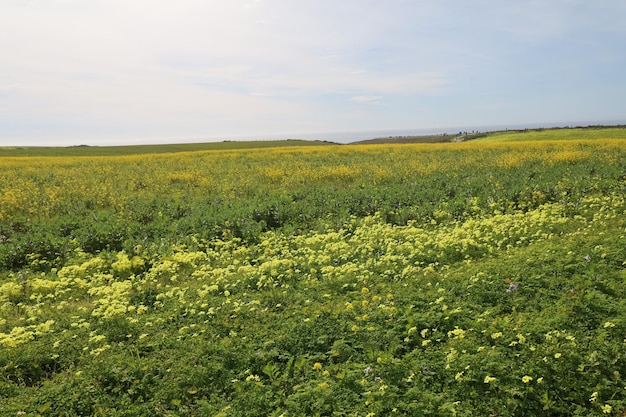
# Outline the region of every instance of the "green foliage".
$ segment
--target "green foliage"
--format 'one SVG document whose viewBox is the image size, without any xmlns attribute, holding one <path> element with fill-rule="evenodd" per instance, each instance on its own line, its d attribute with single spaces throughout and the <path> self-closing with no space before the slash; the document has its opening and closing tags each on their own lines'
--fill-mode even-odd
<svg viewBox="0 0 626 417">
<path fill-rule="evenodd" d="M 534 158 L 514 147 L 436 148 L 420 156 L 419 167 L 434 161 L 432 170 L 407 169 L 414 148 L 371 147 L 336 155 L 329 151 L 297 154 L 301 165 L 312 167 L 310 182 L 288 178 L 233 182 L 223 189 L 185 188 L 179 175 L 163 194 L 132 189 L 107 203 L 65 199 L 54 209 L 13 215 L 0 221 L 0 415 L 57 416 L 384 416 L 496 416 L 622 415 L 626 410 L 626 272 L 626 211 L 623 148 L 580 143 L 584 157 L 547 145 Z M 254 172 L 293 157 L 293 153 L 268 154 L 238 156 L 238 163 Z M 396 176 L 357 170 L 378 160 L 391 164 Z"/>
<path fill-rule="evenodd" d="M 324 146 L 332 143 L 324 141 L 314 141 L 291 139 L 286 140 L 240 141 L 229 141 L 198 143 L 151 145 L 105 146 L 80 146 L 58 147 L 0 147 L 0 157 L 9 156 L 114 156 L 163 153 L 204 151 L 209 150 L 220 151 L 238 149 L 249 149 L 300 146 Z"/>
<path fill-rule="evenodd" d="M 499 142 L 522 141 L 545 140 L 564 140 L 587 139 L 626 139 L 626 129 L 622 126 L 614 127 L 592 126 L 587 127 L 565 128 L 523 130 L 501 131 L 486 135 L 475 141 L 480 142 Z"/>
</svg>

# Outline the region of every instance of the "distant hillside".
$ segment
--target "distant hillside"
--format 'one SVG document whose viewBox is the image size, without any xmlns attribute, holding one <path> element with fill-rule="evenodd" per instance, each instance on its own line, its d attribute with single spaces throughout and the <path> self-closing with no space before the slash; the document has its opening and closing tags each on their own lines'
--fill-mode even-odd
<svg viewBox="0 0 626 417">
<path fill-rule="evenodd" d="M 168 153 L 213 150 L 246 149 L 294 146 L 310 146 L 333 145 L 333 142 L 290 139 L 285 140 L 241 141 L 231 141 L 196 143 L 170 144 L 121 146 L 90 146 L 84 145 L 64 147 L 0 147 L 0 157 L 5 156 L 111 156 L 156 153 Z"/>
<path fill-rule="evenodd" d="M 480 132 L 474 132 L 470 133 L 466 132 L 460 132 L 453 134 L 419 135 L 420 136 L 393 136 L 376 138 L 354 142 L 350 144 L 392 144 L 425 143 L 439 143 L 468 140 L 483 137 L 488 133 Z"/>
<path fill-rule="evenodd" d="M 589 139 L 626 139 L 626 126 L 621 125 L 615 126 L 596 126 L 556 128 L 514 130 L 491 132 L 478 139 L 481 142 L 501 142 L 524 141 L 547 140 L 566 140 Z"/>
<path fill-rule="evenodd" d="M 626 139 L 626 126 L 622 125 L 610 126 L 606 126 L 594 125 L 596 126 L 558 127 L 491 131 L 487 132 L 460 132 L 453 134 L 446 134 L 411 136 L 391 136 L 353 142 L 350 144 L 397 144 L 420 143 L 434 143 L 457 142 L 473 140 L 478 140 L 482 142 L 511 141 L 548 140 L 589 139 Z"/>
</svg>

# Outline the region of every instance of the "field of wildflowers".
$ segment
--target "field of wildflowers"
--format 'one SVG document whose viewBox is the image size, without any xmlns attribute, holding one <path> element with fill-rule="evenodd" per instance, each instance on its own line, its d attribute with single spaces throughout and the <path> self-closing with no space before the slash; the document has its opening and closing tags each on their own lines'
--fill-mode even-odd
<svg viewBox="0 0 626 417">
<path fill-rule="evenodd" d="M 558 141 L 302 147 L 224 150 L 112 156 L 2 157 L 0 161 L 0 408 L 0 415 L 55 416 L 529 416 L 626 415 L 626 145 L 620 138 Z"/>
</svg>

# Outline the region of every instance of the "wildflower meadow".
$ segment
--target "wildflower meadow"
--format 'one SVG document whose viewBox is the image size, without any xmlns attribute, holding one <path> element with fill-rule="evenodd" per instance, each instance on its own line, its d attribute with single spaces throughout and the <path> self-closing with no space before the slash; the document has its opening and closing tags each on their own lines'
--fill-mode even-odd
<svg viewBox="0 0 626 417">
<path fill-rule="evenodd" d="M 563 129 L 534 134 L 508 133 L 460 143 L 246 147 L 148 152 L 139 148 L 108 155 L 83 149 L 27 156 L 0 147 L 0 416 L 624 416 L 626 410 L 626 129 Z"/>
</svg>

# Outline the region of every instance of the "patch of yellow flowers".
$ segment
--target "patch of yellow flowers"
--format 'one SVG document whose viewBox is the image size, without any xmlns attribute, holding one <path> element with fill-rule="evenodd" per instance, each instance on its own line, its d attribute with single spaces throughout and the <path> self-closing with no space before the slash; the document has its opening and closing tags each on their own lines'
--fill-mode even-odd
<svg viewBox="0 0 626 417">
<path fill-rule="evenodd" d="M 45 334 L 65 331 L 49 318 L 52 311 L 78 312 L 84 319 L 90 317 L 96 320 L 119 318 L 134 322 L 150 308 L 158 308 L 166 303 L 178 304 L 188 312 L 201 318 L 212 314 L 205 297 L 223 296 L 225 306 L 240 311 L 257 311 L 262 307 L 258 304 L 241 302 L 231 295 L 248 291 L 288 288 L 296 281 L 313 289 L 320 280 L 356 286 L 363 297 L 360 301 L 334 306 L 337 310 L 353 314 L 362 321 L 374 311 L 393 317 L 396 313 L 392 295 L 384 296 L 372 292 L 368 284 L 376 277 L 385 276 L 391 279 L 421 279 L 429 276 L 430 270 L 445 268 L 446 264 L 465 261 L 488 255 L 493 251 L 531 244 L 537 241 L 549 239 L 569 222 L 579 222 L 579 234 L 609 218 L 626 214 L 626 203 L 622 195 L 586 198 L 581 203 L 583 213 L 587 207 L 594 216 L 574 218 L 564 216 L 562 206 L 547 204 L 525 213 L 502 214 L 422 228 L 416 225 L 396 226 L 385 223 L 377 216 L 354 221 L 355 227 L 348 231 L 311 232 L 305 235 L 287 236 L 273 232 L 266 232 L 258 245 L 246 246 L 236 239 L 212 242 L 205 251 L 191 251 L 184 248 L 177 248 L 165 255 L 143 253 L 142 257 L 125 254 L 91 256 L 77 250 L 74 262 L 50 273 L 23 277 L 12 275 L 0 287 L 0 345 L 7 348 L 15 348 Z M 158 294 L 153 305 L 131 304 L 132 295 L 148 287 L 155 288 Z M 448 333 L 449 338 L 463 339 L 469 329 L 455 328 Z M 562 337 L 571 343 L 576 343 L 575 338 L 555 332 L 546 334 L 547 339 Z M 445 295 L 438 292 L 432 303 L 439 302 L 445 311 Z M 151 265 L 144 273 L 132 274 L 133 268 Z M 424 344 L 429 344 L 427 328 L 420 331 Z M 500 338 L 501 332 L 491 334 L 492 339 Z M 406 337 L 410 337 L 419 329 L 412 329 Z M 522 334 L 515 342 L 525 343 Z M 355 322 L 353 328 L 357 331 L 362 327 Z M 606 322 L 605 327 L 610 328 L 612 323 Z M 70 328 L 79 331 L 83 327 Z"/>
<path fill-rule="evenodd" d="M 404 179 L 408 181 L 417 176 L 445 170 L 452 165 L 460 172 L 487 166 L 497 169 L 507 169 L 527 163 L 550 164 L 579 160 L 618 161 L 626 156 L 622 140 L 545 141 L 516 143 L 481 143 L 429 144 L 339 147 L 335 146 L 276 148 L 249 150 L 210 151 L 104 157 L 0 157 L 0 223 L 13 215 L 26 213 L 39 218 L 49 218 L 69 208 L 84 205 L 88 200 L 90 208 L 113 207 L 121 213 L 132 213 L 134 202 L 157 195 L 187 196 L 192 195 L 217 195 L 227 198 L 237 198 L 232 189 L 244 192 L 268 185 L 286 189 L 304 184 L 314 183 L 366 181 L 371 184 L 383 184 L 390 179 Z"/>
</svg>

